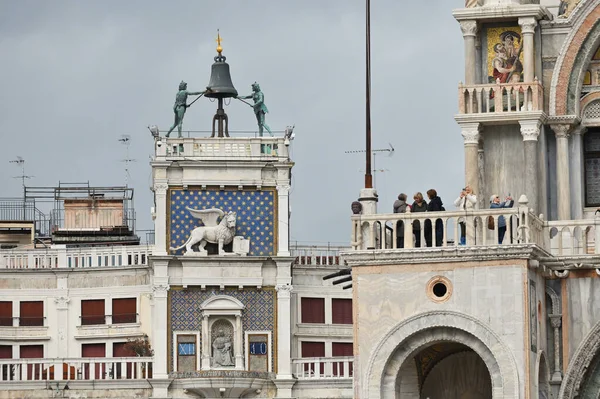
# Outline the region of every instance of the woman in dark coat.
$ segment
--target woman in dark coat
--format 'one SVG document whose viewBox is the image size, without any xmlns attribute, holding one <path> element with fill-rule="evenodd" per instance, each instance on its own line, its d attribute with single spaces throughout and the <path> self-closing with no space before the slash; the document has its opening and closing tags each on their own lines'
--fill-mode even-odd
<svg viewBox="0 0 600 399">
<path fill-rule="evenodd" d="M 413 197 L 414 201 L 411 208 L 411 212 L 427 212 L 427 202 L 425 201 L 421 192 L 417 192 Z M 421 247 L 421 228 L 419 220 L 415 220 L 412 227 L 413 233 L 415 237 L 415 247 Z"/>
<path fill-rule="evenodd" d="M 437 195 L 437 191 L 435 189 L 431 189 L 426 192 L 430 201 L 427 206 L 427 211 L 434 212 L 445 211 L 441 198 Z M 435 225 L 435 232 L 436 246 L 442 246 L 443 236 L 443 223 L 441 219 L 437 219 Z M 432 246 L 432 228 L 431 221 L 427 220 L 425 223 L 425 235 L 427 246 L 430 247 Z"/>
</svg>

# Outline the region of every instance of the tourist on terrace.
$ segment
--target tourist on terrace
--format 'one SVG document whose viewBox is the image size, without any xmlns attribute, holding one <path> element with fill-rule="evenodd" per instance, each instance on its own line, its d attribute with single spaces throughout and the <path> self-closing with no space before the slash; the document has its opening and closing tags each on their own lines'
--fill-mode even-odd
<svg viewBox="0 0 600 399">
<path fill-rule="evenodd" d="M 427 212 L 427 202 L 425 201 L 421 192 L 417 192 L 413 197 L 414 201 L 411 208 L 411 212 Z M 415 237 L 415 247 L 421 247 L 421 230 L 420 221 L 416 220 L 413 223 L 413 234 Z"/>
<path fill-rule="evenodd" d="M 500 202 L 500 197 L 495 194 L 490 197 L 490 209 L 499 208 L 509 208 L 513 207 L 514 201 L 511 196 L 506 197 L 504 202 Z M 507 228 L 506 220 L 501 214 L 498 218 L 498 244 L 502 244 Z"/>
<path fill-rule="evenodd" d="M 454 205 L 461 210 L 468 211 L 474 211 L 477 207 L 477 199 L 475 194 L 468 184 L 461 192 L 458 198 L 454 201 Z M 475 230 L 473 225 L 469 224 L 468 232 L 467 230 L 467 223 L 464 221 L 459 223 L 461 232 L 460 245 L 465 245 L 467 240 L 466 239 L 467 235 L 469 238 L 469 244 L 475 244 Z"/>
<path fill-rule="evenodd" d="M 394 202 L 393 207 L 393 213 L 410 213 L 411 211 L 410 205 L 406 204 L 407 195 L 403 193 L 398 195 L 398 199 Z M 396 234 L 397 248 L 404 248 L 404 221 L 398 221 L 397 225 Z"/>
<path fill-rule="evenodd" d="M 441 198 L 437 195 L 437 191 L 435 189 L 431 189 L 426 192 L 429 199 L 427 207 L 427 212 L 434 212 L 445 211 Z M 437 219 L 435 223 L 435 234 L 436 246 L 442 246 L 443 236 L 443 223 L 441 219 Z M 432 247 L 432 224 L 430 220 L 426 220 L 424 225 L 426 243 L 427 247 Z"/>
</svg>

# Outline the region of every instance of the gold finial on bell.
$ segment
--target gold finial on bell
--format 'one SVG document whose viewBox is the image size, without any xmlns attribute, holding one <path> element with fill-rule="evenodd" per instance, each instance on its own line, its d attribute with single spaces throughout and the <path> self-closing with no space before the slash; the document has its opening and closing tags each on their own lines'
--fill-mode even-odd
<svg viewBox="0 0 600 399">
<path fill-rule="evenodd" d="M 216 41 L 218 45 L 216 49 L 220 56 L 223 50 L 221 46 L 221 40 L 222 40 L 220 36 L 219 30 L 217 30 L 217 37 Z"/>
</svg>

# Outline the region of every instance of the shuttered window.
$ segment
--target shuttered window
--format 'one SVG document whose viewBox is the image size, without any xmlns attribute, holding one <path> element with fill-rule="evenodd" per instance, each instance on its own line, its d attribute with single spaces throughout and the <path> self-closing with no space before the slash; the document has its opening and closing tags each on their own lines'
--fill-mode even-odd
<svg viewBox="0 0 600 399">
<path fill-rule="evenodd" d="M 8 301 L 1 301 L 0 304 L 0 326 L 12 326 L 13 324 L 12 313 L 12 302 Z"/>
<path fill-rule="evenodd" d="M 20 303 L 20 307 L 19 326 L 43 326 L 44 322 L 43 301 L 24 301 Z"/>
<path fill-rule="evenodd" d="M 301 347 L 302 354 L 302 358 L 316 358 L 325 357 L 325 342 L 302 342 Z M 316 373 L 324 374 L 324 362 L 313 362 L 311 363 L 304 364 L 304 371 L 312 376 L 318 375 Z M 319 366 L 319 370 L 316 370 L 317 363 Z"/>
<path fill-rule="evenodd" d="M 81 300 L 81 325 L 101 325 L 105 324 L 105 303 L 103 299 L 99 300 Z"/>
<path fill-rule="evenodd" d="M 314 298 L 303 297 L 301 300 L 301 323 L 312 323 L 325 324 L 325 303 L 324 298 Z"/>
<path fill-rule="evenodd" d="M 121 298 L 117 299 L 112 299 L 112 324 L 132 323 L 136 323 L 137 319 L 136 306 L 136 298 Z"/>
<path fill-rule="evenodd" d="M 86 379 L 90 379 L 90 375 L 94 375 L 94 379 L 104 379 L 106 375 L 106 363 L 95 363 L 91 364 L 85 363 L 83 368 L 84 378 Z M 82 344 L 82 357 L 87 358 L 105 358 L 105 346 L 104 342 L 99 344 Z"/>
<path fill-rule="evenodd" d="M 332 342 L 332 357 L 353 357 L 353 343 L 340 343 Z M 349 362 L 345 364 L 344 362 L 334 362 L 333 367 L 333 374 L 336 376 L 344 376 L 351 377 L 353 374 L 353 364 Z M 346 364 L 348 367 L 348 374 L 345 373 L 345 368 Z"/>
<path fill-rule="evenodd" d="M 332 299 L 332 320 L 333 324 L 352 324 L 352 299 Z"/>
</svg>

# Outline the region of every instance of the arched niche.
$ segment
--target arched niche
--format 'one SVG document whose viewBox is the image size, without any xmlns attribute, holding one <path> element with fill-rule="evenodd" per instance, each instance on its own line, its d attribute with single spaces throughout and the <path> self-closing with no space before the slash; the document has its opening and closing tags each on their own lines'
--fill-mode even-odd
<svg viewBox="0 0 600 399">
<path fill-rule="evenodd" d="M 598 322 L 583 340 L 573 355 L 570 361 L 559 392 L 559 399 L 572 399 L 579 398 L 583 399 L 592 398 L 596 398 L 599 391 L 600 383 L 600 322 Z"/>
<path fill-rule="evenodd" d="M 218 368 L 229 368 L 244 369 L 243 344 L 243 331 L 241 317 L 245 307 L 238 299 L 225 295 L 215 295 L 204 301 L 200 306 L 200 312 L 202 319 L 202 370 Z"/>
</svg>

